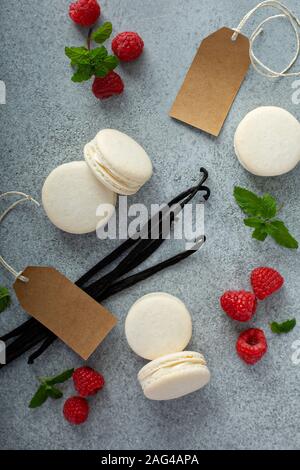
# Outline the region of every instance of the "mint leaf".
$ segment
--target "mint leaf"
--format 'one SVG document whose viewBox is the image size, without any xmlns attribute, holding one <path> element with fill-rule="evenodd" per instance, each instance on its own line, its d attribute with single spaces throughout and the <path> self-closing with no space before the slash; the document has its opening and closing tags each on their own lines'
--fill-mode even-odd
<svg viewBox="0 0 300 470">
<path fill-rule="evenodd" d="M 112 23 L 110 22 L 106 22 L 96 30 L 92 35 L 92 39 L 97 43 L 101 44 L 109 38 L 112 32 Z"/>
<path fill-rule="evenodd" d="M 89 65 L 81 65 L 79 66 L 78 66 L 77 70 L 73 75 L 71 79 L 74 82 L 80 83 L 81 82 L 88 80 L 92 77 L 93 73 L 93 68 Z"/>
<path fill-rule="evenodd" d="M 11 301 L 11 299 L 9 291 L 7 288 L 0 286 L 0 313 L 1 313 L 10 305 Z"/>
<path fill-rule="evenodd" d="M 262 206 L 261 202 L 261 198 L 256 195 L 252 192 L 246 189 L 239 187 L 234 187 L 234 196 L 237 203 L 244 213 L 251 216 L 260 216 Z"/>
<path fill-rule="evenodd" d="M 247 226 L 255 229 L 252 234 L 252 238 L 253 238 L 260 241 L 264 241 L 268 235 L 266 231 L 266 223 L 260 219 L 256 217 L 252 217 L 250 218 L 244 219 L 244 224 Z"/>
<path fill-rule="evenodd" d="M 267 234 L 268 235 L 264 226 L 260 227 L 262 228 L 257 228 L 253 231 L 252 235 L 252 239 L 253 238 L 259 241 L 263 241 L 267 238 Z"/>
<path fill-rule="evenodd" d="M 104 46 L 95 49 L 91 51 L 91 64 L 93 68 L 94 74 L 97 77 L 105 77 L 109 72 L 111 70 L 116 66 L 115 64 L 116 60 L 111 61 L 111 57 L 115 57 L 113 56 L 108 56 L 108 52 Z"/>
<path fill-rule="evenodd" d="M 58 388 L 50 386 L 47 387 L 47 392 L 48 396 L 52 398 L 53 399 L 58 399 L 62 397 L 63 395 L 63 394 Z"/>
<path fill-rule="evenodd" d="M 263 228 L 265 225 L 265 223 L 260 219 L 256 217 L 249 217 L 251 218 L 244 219 L 244 224 L 249 227 L 256 228 Z"/>
<path fill-rule="evenodd" d="M 106 68 L 110 71 L 114 69 L 118 66 L 119 62 L 119 60 L 116 56 L 112 55 L 110 55 L 105 58 L 103 62 Z"/>
<path fill-rule="evenodd" d="M 31 400 L 29 404 L 29 408 L 36 408 L 40 406 L 47 400 L 48 396 L 46 385 L 41 385 Z"/>
<path fill-rule="evenodd" d="M 62 383 L 68 380 L 72 377 L 74 370 L 73 368 L 65 371 L 56 376 L 52 377 L 44 377 L 40 378 L 41 381 L 47 385 L 51 385 L 50 386 L 57 384 Z"/>
<path fill-rule="evenodd" d="M 292 249 L 297 249 L 298 247 L 298 243 L 296 239 L 292 236 L 287 228 L 283 222 L 279 220 L 275 220 L 266 224 L 266 230 L 268 234 L 269 235 L 280 245 L 287 248 Z"/>
<path fill-rule="evenodd" d="M 96 65 L 94 72 L 96 77 L 105 77 L 108 73 L 109 71 L 105 65 L 101 64 L 97 66 Z"/>
<path fill-rule="evenodd" d="M 90 56 L 91 62 L 92 64 L 96 64 L 102 62 L 108 55 L 107 49 L 103 46 L 101 46 L 90 51 Z"/>
<path fill-rule="evenodd" d="M 294 329 L 296 325 L 296 319 L 291 319 L 281 323 L 274 322 L 270 323 L 270 327 L 273 333 L 280 334 L 288 333 Z"/>
<path fill-rule="evenodd" d="M 234 187 L 234 196 L 238 204 L 245 214 L 252 216 L 258 216 L 264 219 L 269 219 L 275 217 L 277 210 L 277 204 L 275 199 L 270 195 L 266 194 L 261 197 L 258 196 L 252 192 L 244 188 L 238 187 Z"/>
<path fill-rule="evenodd" d="M 276 201 L 271 195 L 267 194 L 264 194 L 261 199 L 261 203 L 262 211 L 261 216 L 265 218 L 266 219 L 270 219 L 276 216 L 277 210 L 277 205 Z"/>
<path fill-rule="evenodd" d="M 84 47 L 66 47 L 65 49 L 65 53 L 70 60 L 72 65 L 80 65 L 89 64 L 89 60 L 90 54 L 88 49 Z"/>
</svg>

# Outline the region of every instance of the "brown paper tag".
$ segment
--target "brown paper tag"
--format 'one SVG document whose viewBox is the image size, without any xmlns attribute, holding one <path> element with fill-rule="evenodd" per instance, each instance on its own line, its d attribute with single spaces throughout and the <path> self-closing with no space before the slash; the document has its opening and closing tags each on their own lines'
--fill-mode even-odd
<svg viewBox="0 0 300 470">
<path fill-rule="evenodd" d="M 203 40 L 199 48 L 170 112 L 170 116 L 184 122 L 213 135 L 218 136 L 237 93 L 245 77 L 250 64 L 249 49 L 249 38 L 239 34 L 235 42 L 231 40 L 234 30 L 224 27 Z"/>
<path fill-rule="evenodd" d="M 38 267 L 32 266 L 26 268 L 22 274 L 30 280 L 27 283 L 17 280 L 14 285 L 14 289 L 21 305 L 29 314 L 40 322 L 56 335 L 85 360 L 90 356 L 110 331 L 117 323 L 116 318 L 107 310 L 54 268 L 48 267 Z"/>
</svg>

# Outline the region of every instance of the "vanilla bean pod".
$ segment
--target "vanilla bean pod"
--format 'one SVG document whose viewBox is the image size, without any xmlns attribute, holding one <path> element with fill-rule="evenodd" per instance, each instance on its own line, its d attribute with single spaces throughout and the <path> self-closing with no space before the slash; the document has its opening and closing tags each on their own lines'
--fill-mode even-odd
<svg viewBox="0 0 300 470">
<path fill-rule="evenodd" d="M 55 334 L 51 332 L 50 332 L 44 340 L 40 347 L 32 354 L 29 357 L 27 363 L 29 364 L 33 364 L 35 360 L 36 359 L 47 349 L 57 338 Z"/>
<path fill-rule="evenodd" d="M 170 231 L 176 215 L 194 198 L 198 191 L 203 189 L 207 192 L 204 197 L 206 201 L 210 195 L 210 191 L 207 187 L 202 186 L 208 176 L 207 170 L 203 169 L 202 167 L 200 171 L 204 173 L 198 185 L 188 190 L 188 192 L 183 193 L 169 202 L 167 206 L 171 211 L 165 211 L 165 214 L 161 211 L 155 216 L 158 217 L 159 230 L 158 239 L 149 239 L 152 230 L 151 223 L 152 218 L 147 222 L 150 223 L 147 235 L 148 239 L 141 239 L 125 258 L 121 261 L 117 267 L 97 281 L 87 287 L 86 291 L 90 296 L 99 295 L 100 282 L 102 285 L 101 292 L 104 292 L 114 280 L 129 271 L 133 269 L 149 257 L 165 240 L 162 236 L 162 221 L 170 214 L 169 223 L 169 229 Z M 186 195 L 188 196 L 183 201 L 179 203 Z M 172 207 L 177 203 L 179 204 L 176 208 Z M 143 255 L 139 256 L 142 251 Z"/>
<path fill-rule="evenodd" d="M 110 291 L 111 284 L 123 275 L 132 270 L 146 260 L 151 254 L 155 252 L 158 248 L 166 239 L 158 238 L 160 239 L 147 241 L 143 240 L 142 239 L 139 243 L 120 264 L 114 270 L 101 280 L 103 285 L 100 290 L 96 290 L 97 286 L 95 286 L 92 292 L 92 296 L 97 299 L 102 297 L 106 291 Z M 172 212 L 170 218 L 171 226 L 174 220 L 176 213 Z M 162 231 L 160 231 L 160 236 L 162 235 Z M 190 199 L 184 203 L 186 204 Z"/>
<path fill-rule="evenodd" d="M 148 234 L 150 234 L 151 224 L 151 217 L 142 229 L 134 234 L 133 238 L 129 238 L 118 247 L 114 251 L 108 255 L 93 267 L 78 280 L 74 283 L 80 287 L 83 285 L 96 274 L 117 259 L 122 254 L 132 247 L 132 246 L 138 242 L 140 234 L 143 233 L 146 228 L 149 227 Z M 168 203 L 169 207 L 175 204 L 186 196 L 196 188 L 193 187 L 181 193 Z"/>
<path fill-rule="evenodd" d="M 136 244 L 139 238 L 145 231 L 148 227 L 148 238 L 151 233 L 151 228 L 152 218 L 150 218 L 142 229 L 133 236 L 133 238 L 130 238 L 123 243 L 118 247 L 111 253 L 98 263 L 80 278 L 75 284 L 80 287 L 88 281 L 92 277 L 116 259 L 135 244 Z M 203 196 L 206 201 L 210 195 L 210 189 L 202 184 L 207 180 L 208 176 L 208 172 L 205 168 L 201 167 L 200 172 L 202 175 L 200 180 L 198 184 L 184 191 L 172 199 L 167 205 L 167 206 L 171 207 L 179 202 L 183 199 L 188 196 L 196 190 L 197 193 L 201 189 L 207 193 Z M 102 278 L 98 280 L 102 280 Z"/>
<path fill-rule="evenodd" d="M 6 364 L 1 364 L 0 367 L 1 368 L 13 361 L 29 350 L 40 342 L 46 338 L 49 332 L 46 328 L 37 332 L 32 332 L 25 336 L 21 336 L 13 343 L 9 344 L 6 348 Z"/>
<path fill-rule="evenodd" d="M 6 334 L 1 337 L 0 336 L 0 341 L 6 341 L 14 337 L 18 336 L 25 331 L 30 329 L 31 327 L 35 322 L 34 323 L 34 318 L 30 318 L 18 327 Z"/>
<path fill-rule="evenodd" d="M 20 349 L 16 348 L 15 347 L 12 351 L 8 346 L 6 353 L 6 364 L 8 364 L 22 355 L 34 347 L 46 338 L 48 334 L 48 330 L 43 330 L 28 338 L 26 338 L 26 340 Z"/>
<path fill-rule="evenodd" d="M 12 339 L 14 340 L 9 344 L 14 344 L 17 340 L 21 338 L 25 338 L 28 335 L 34 332 L 38 332 L 44 328 L 42 324 L 37 321 L 30 322 L 30 326 L 26 325 L 26 328 L 22 328 L 21 328 L 17 334 L 15 332 L 12 336 L 12 332 L 9 333 L 3 336 L 4 339 L 0 339 L 3 341 L 8 342 Z M 21 327 L 25 327 L 24 326 L 26 322 L 25 323 L 21 325 Z M 32 320 L 34 320 L 33 317 Z"/>
<path fill-rule="evenodd" d="M 199 246 L 189 250 L 186 250 L 143 271 L 120 280 L 112 284 L 109 289 L 103 293 L 101 293 L 97 296 L 95 298 L 99 303 L 111 296 L 138 283 L 147 279 L 157 273 L 168 267 L 172 266 L 183 260 L 187 258 L 198 251 L 206 240 L 204 236 L 203 239 L 199 245 Z"/>
</svg>

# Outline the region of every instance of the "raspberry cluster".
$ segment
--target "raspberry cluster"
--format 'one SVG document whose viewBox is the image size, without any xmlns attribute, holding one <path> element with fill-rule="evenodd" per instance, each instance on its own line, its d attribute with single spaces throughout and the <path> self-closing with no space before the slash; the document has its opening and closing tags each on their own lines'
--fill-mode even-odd
<svg viewBox="0 0 300 470">
<path fill-rule="evenodd" d="M 110 37 L 112 30 L 112 25 L 108 22 L 104 23 L 96 32 L 92 33 L 92 28 L 101 15 L 101 8 L 97 0 L 80 0 L 70 4 L 69 11 L 70 18 L 76 23 L 84 27 L 91 27 L 89 33 L 87 42 L 88 48 L 66 48 L 66 55 L 70 58 L 72 66 L 77 68 L 72 78 L 73 81 L 80 82 L 87 80 L 94 76 L 92 90 L 96 98 L 101 99 L 106 99 L 112 96 L 121 94 L 124 89 L 124 83 L 122 79 L 113 69 L 117 66 L 119 61 L 130 62 L 137 59 L 143 53 L 144 43 L 141 37 L 135 32 L 130 32 L 126 31 L 118 34 L 112 41 L 112 50 L 115 56 L 109 56 L 104 46 L 91 50 L 91 40 L 101 44 Z"/>
<path fill-rule="evenodd" d="M 282 287 L 284 283 L 284 279 L 279 272 L 272 268 L 268 267 L 258 267 L 251 272 L 250 280 L 253 292 L 243 290 L 239 291 L 228 291 L 223 294 L 220 299 L 220 303 L 222 308 L 227 315 L 234 320 L 242 322 L 246 322 L 251 320 L 255 313 L 257 308 L 257 300 L 264 300 Z M 239 356 L 242 359 L 248 364 L 254 364 L 262 358 L 267 351 L 267 341 L 263 330 L 252 328 L 243 332 L 239 337 L 236 344 L 236 349 Z"/>
<path fill-rule="evenodd" d="M 102 389 L 105 383 L 103 376 L 101 374 L 89 367 L 85 366 L 76 369 L 73 373 L 73 382 L 75 390 L 78 392 L 79 396 L 73 396 L 67 399 L 65 403 L 64 402 L 63 412 L 65 419 L 71 423 L 77 425 L 81 424 L 87 420 L 89 413 L 89 405 L 86 397 L 94 395 L 100 390 Z"/>
</svg>

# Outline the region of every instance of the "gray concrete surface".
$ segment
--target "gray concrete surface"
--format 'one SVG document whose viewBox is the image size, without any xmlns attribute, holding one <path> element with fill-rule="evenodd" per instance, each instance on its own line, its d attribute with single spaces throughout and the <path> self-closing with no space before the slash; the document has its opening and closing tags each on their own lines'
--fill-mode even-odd
<svg viewBox="0 0 300 470">
<path fill-rule="evenodd" d="M 83 146 L 101 128 L 112 127 L 126 132 L 143 144 L 153 160 L 154 174 L 150 182 L 130 200 L 148 205 L 167 200 L 196 181 L 199 166 L 204 165 L 209 170 L 212 195 L 205 212 L 207 243 L 202 251 L 185 262 L 105 302 L 119 318 L 118 325 L 90 359 L 89 364 L 104 373 L 107 385 L 103 391 L 91 400 L 90 420 L 82 427 L 71 427 L 61 416 L 62 401 L 49 402 L 35 411 L 29 410 L 28 403 L 37 386 L 36 376 L 55 374 L 69 367 L 82 365 L 82 361 L 59 341 L 34 366 L 28 366 L 24 357 L 0 372 L 0 448 L 8 449 L 299 449 L 299 390 L 300 368 L 291 361 L 293 342 L 300 339 L 299 325 L 290 335 L 278 337 L 269 332 L 268 322 L 295 316 L 299 319 L 299 283 L 300 263 L 298 253 L 283 249 L 268 240 L 262 244 L 252 240 L 232 196 L 233 186 L 238 184 L 259 192 L 268 191 L 284 203 L 282 216 L 296 237 L 300 239 L 299 215 L 300 199 L 299 186 L 300 166 L 291 173 L 279 178 L 260 179 L 249 174 L 237 163 L 233 149 L 233 137 L 236 126 L 247 112 L 260 105 L 276 105 L 284 107 L 300 119 L 300 107 L 292 103 L 292 79 L 270 81 L 259 76 L 251 69 L 234 104 L 220 137 L 216 139 L 170 119 L 168 111 L 202 38 L 223 25 L 235 26 L 256 0 L 109 0 L 102 0 L 103 19 L 112 20 L 115 32 L 137 29 L 145 41 L 145 53 L 138 62 L 118 67 L 127 87 L 123 96 L 101 103 L 93 98 L 89 83 L 76 85 L 71 82 L 68 61 L 64 55 L 64 45 L 82 45 L 84 32 L 70 22 L 67 15 L 68 1 L 1 0 L 1 43 L 0 76 L 7 86 L 7 105 L 0 105 L 1 191 L 21 189 L 39 199 L 43 180 L 60 163 L 81 159 Z M 144 362 L 130 351 L 124 336 L 124 320 L 129 307 L 142 295 L 155 290 L 163 290 L 178 296 L 186 303 L 192 314 L 194 330 L 190 349 L 203 351 L 213 374 L 211 384 L 200 392 L 175 401 L 158 403 L 145 400 L 136 379 L 136 374 Z M 31 263 L 53 265 L 74 280 L 117 245 L 116 241 L 98 241 L 95 236 L 73 236 L 62 233 L 50 224 L 42 211 L 26 205 L 12 213 L 1 228 L 1 252 L 19 269 Z M 248 368 L 235 354 L 235 339 L 243 326 L 230 321 L 220 310 L 218 300 L 221 293 L 228 288 L 248 288 L 250 270 L 259 265 L 272 265 L 286 277 L 285 289 L 261 305 L 252 324 L 265 329 L 269 344 L 269 353 L 255 368 Z M 286 22 L 277 20 L 276 29 L 270 24 L 257 50 L 271 65 L 282 67 L 290 59 L 284 56 L 292 46 L 293 36 Z M 4 333 L 25 320 L 26 316 L 14 298 L 12 307 L 0 316 L 0 331 Z M 151 258 L 151 264 L 180 248 L 171 241 Z M 12 278 L 1 270 L 1 284 L 11 285 Z M 266 11 L 253 19 L 245 30 L 249 34 L 257 20 L 265 15 Z M 300 16 L 298 0 L 285 1 Z M 71 382 L 63 386 L 66 397 L 74 393 Z"/>
</svg>

